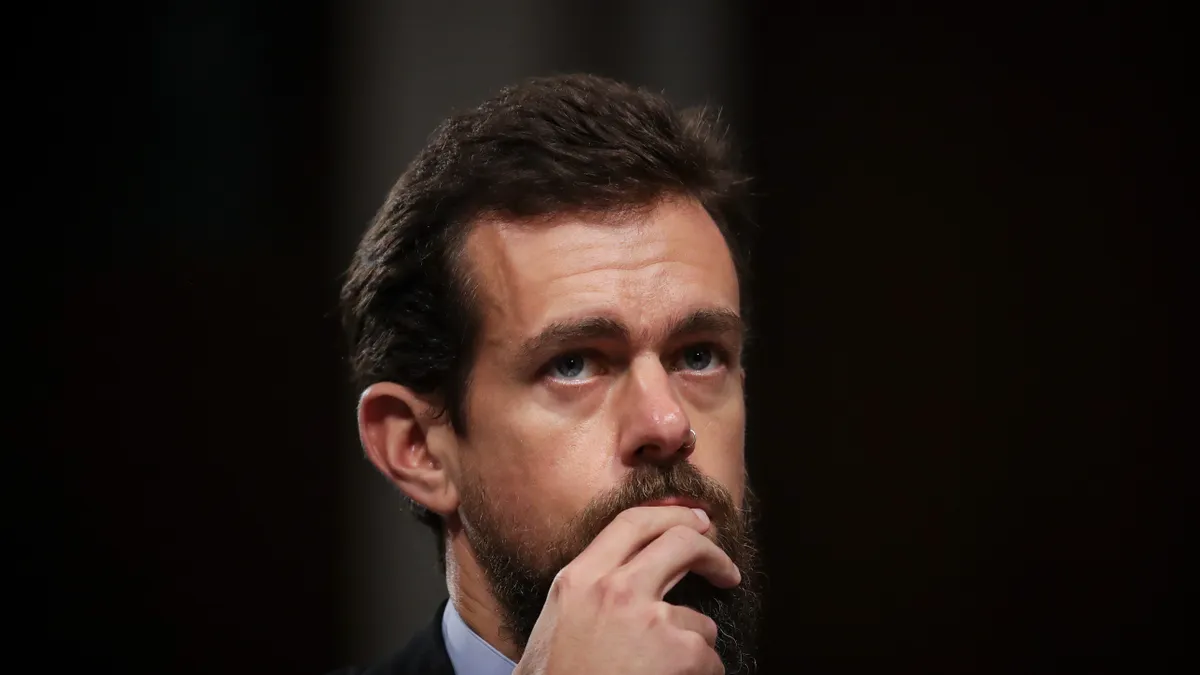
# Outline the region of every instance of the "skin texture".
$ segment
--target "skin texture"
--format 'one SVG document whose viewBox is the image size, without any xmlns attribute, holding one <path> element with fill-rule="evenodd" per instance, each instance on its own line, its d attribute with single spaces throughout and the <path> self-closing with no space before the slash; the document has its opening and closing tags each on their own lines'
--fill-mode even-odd
<svg viewBox="0 0 1200 675">
<path fill-rule="evenodd" d="M 498 609 L 469 538 L 471 516 L 462 508 L 464 491 L 486 486 L 487 502 L 503 520 L 521 524 L 507 536 L 534 556 L 597 495 L 611 489 L 639 465 L 686 461 L 723 486 L 737 505 L 744 499 L 744 373 L 740 366 L 741 334 L 730 321 L 711 321 L 680 334 L 677 329 L 693 312 L 735 318 L 740 308 L 737 276 L 724 238 L 706 211 L 695 201 L 674 198 L 641 210 L 615 214 L 567 214 L 533 222 L 480 219 L 466 239 L 467 263 L 483 313 L 483 326 L 467 396 L 467 434 L 456 433 L 431 402 L 394 383 L 378 383 L 364 392 L 359 409 L 360 432 L 369 458 L 413 499 L 445 517 L 448 532 L 447 581 L 455 608 L 478 634 L 516 661 L 524 654 L 500 632 Z M 578 622 L 550 605 L 570 597 L 576 605 L 600 602 L 589 612 L 608 612 L 595 588 L 619 568 L 630 587 L 622 621 L 649 617 L 672 630 L 660 634 L 649 628 L 620 637 L 617 620 L 606 623 L 611 640 L 683 640 L 691 650 L 711 644 L 705 617 L 661 602 L 662 594 L 689 569 L 724 585 L 737 584 L 737 570 L 712 542 L 715 534 L 707 519 L 681 507 L 632 508 L 597 539 L 608 538 L 607 554 L 589 549 L 561 575 L 576 582 L 566 592 L 557 581 L 528 649 L 541 665 L 522 663 L 522 672 L 550 672 L 552 646 L 569 627 L 583 635 L 605 631 L 582 617 Z M 626 336 L 598 330 L 577 331 L 566 340 L 535 340 L 549 328 L 600 318 L 592 326 L 624 326 Z M 704 656 L 688 672 L 710 672 L 711 658 Z M 690 428 L 696 430 L 696 447 L 686 448 Z M 597 645 L 596 650 L 621 650 L 621 644 Z M 583 663 L 559 664 L 586 673 Z"/>
</svg>

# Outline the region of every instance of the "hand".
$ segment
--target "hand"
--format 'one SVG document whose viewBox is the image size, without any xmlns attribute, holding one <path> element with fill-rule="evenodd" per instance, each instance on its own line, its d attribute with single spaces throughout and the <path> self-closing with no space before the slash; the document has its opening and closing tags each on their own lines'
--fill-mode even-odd
<svg viewBox="0 0 1200 675">
<path fill-rule="evenodd" d="M 666 674 L 691 675 L 724 674 L 724 667 L 714 648 L 718 628 L 712 619 L 694 610 L 665 602 L 662 597 L 690 571 L 725 589 L 741 583 L 740 572 L 725 552 L 703 535 L 711 526 L 704 511 L 676 506 L 634 507 L 618 515 L 576 559 L 559 572 L 514 675 Z"/>
</svg>

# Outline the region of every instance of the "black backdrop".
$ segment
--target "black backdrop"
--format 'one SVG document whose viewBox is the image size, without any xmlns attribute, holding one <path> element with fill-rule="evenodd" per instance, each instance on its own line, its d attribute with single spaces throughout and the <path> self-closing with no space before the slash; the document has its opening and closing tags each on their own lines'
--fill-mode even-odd
<svg viewBox="0 0 1200 675">
<path fill-rule="evenodd" d="M 759 340 L 750 364 L 751 468 L 764 508 L 764 545 L 771 582 L 761 663 L 765 672 L 1126 672 L 1152 669 L 1183 636 L 1166 618 L 1182 566 L 1170 556 L 1176 493 L 1151 451 L 1163 441 L 1169 367 L 1179 346 L 1168 341 L 1164 226 L 1190 223 L 1168 194 L 1177 186 L 1182 114 L 1168 104 L 1180 87 L 1182 50 L 1169 17 L 1135 16 L 1127 9 L 913 18 L 876 11 L 836 17 L 745 2 L 745 122 L 739 131 L 760 184 L 762 233 L 755 261 Z M 15 653 L 58 671 L 78 664 L 102 672 L 320 672 L 344 660 L 336 472 L 339 411 L 346 407 L 329 251 L 339 223 L 332 223 L 336 36 L 333 4 L 261 2 L 176 4 L 132 15 L 93 10 L 49 24 L 35 97 L 55 102 L 44 140 L 54 195 L 29 227 L 46 245 L 17 255 L 38 262 L 31 290 L 48 294 L 53 317 L 35 337 L 46 355 L 50 418 L 41 426 L 52 481 L 18 549 L 47 641 L 16 643 Z M 194 59 L 193 46 L 223 42 L 218 58 Z"/>
</svg>

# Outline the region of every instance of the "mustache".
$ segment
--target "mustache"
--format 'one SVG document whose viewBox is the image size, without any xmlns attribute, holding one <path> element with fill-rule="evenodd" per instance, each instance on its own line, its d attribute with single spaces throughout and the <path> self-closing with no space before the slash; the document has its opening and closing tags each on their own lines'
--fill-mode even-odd
<svg viewBox="0 0 1200 675">
<path fill-rule="evenodd" d="M 625 476 L 617 486 L 593 499 L 575 519 L 569 529 L 590 541 L 623 511 L 636 507 L 648 501 L 676 498 L 691 500 L 704 504 L 711 521 L 719 527 L 728 528 L 740 522 L 741 513 L 728 490 L 716 480 L 703 474 L 691 463 L 680 462 L 667 465 L 640 465 Z"/>
</svg>

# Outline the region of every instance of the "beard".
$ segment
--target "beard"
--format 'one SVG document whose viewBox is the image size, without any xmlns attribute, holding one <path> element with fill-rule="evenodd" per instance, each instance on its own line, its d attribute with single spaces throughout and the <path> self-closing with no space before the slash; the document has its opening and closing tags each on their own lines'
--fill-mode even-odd
<svg viewBox="0 0 1200 675">
<path fill-rule="evenodd" d="M 693 499 L 708 505 L 716 542 L 740 570 L 743 579 L 738 586 L 727 589 L 718 588 L 699 575 L 688 573 L 663 597 L 667 603 L 689 607 L 710 617 L 719 628 L 715 648 L 729 673 L 747 673 L 753 670 L 754 641 L 760 608 L 758 559 L 753 532 L 753 498 L 748 487 L 743 504 L 735 505 L 728 491 L 717 481 L 704 475 L 691 463 L 681 462 L 669 465 L 642 465 L 635 468 L 617 487 L 593 499 L 586 508 L 547 541 L 534 542 L 518 534 L 530 531 L 519 516 L 503 513 L 498 506 L 502 501 L 490 499 L 482 485 L 465 485 L 461 504 L 465 535 L 475 551 L 501 611 L 501 630 L 505 637 L 524 650 L 544 606 L 557 573 L 580 554 L 619 513 L 648 501 L 676 497 Z"/>
</svg>

